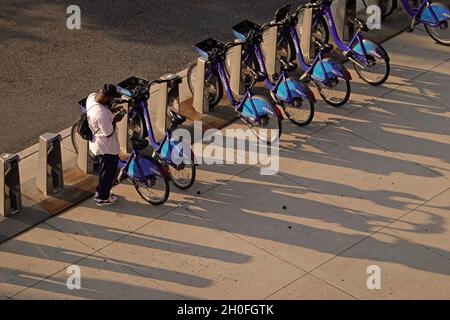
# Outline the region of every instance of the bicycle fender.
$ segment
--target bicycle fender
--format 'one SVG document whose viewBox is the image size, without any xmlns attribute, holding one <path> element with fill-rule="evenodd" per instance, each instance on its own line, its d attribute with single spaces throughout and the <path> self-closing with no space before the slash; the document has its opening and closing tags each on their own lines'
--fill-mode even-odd
<svg viewBox="0 0 450 320">
<path fill-rule="evenodd" d="M 363 39 L 363 42 L 366 53 L 370 54 L 374 56 L 379 59 L 386 59 L 388 62 L 390 59 L 387 53 L 383 47 L 367 39 Z M 358 54 L 363 55 L 363 50 L 360 43 L 357 43 L 352 49 L 358 53 Z"/>
<path fill-rule="evenodd" d="M 173 139 L 169 141 L 167 139 L 161 148 L 160 156 L 167 162 L 170 163 L 178 164 L 177 165 L 182 163 L 189 164 L 192 162 L 191 157 L 191 147 L 182 141 L 177 141 Z"/>
<path fill-rule="evenodd" d="M 351 75 L 347 69 L 339 62 L 333 59 L 329 58 L 325 58 L 320 62 L 316 64 L 312 72 L 312 77 L 317 80 L 322 81 L 320 82 L 326 81 L 327 78 L 330 79 L 342 78 L 346 80 L 350 80 L 352 79 Z M 325 74 L 324 72 L 323 68 L 325 70 Z"/>
<path fill-rule="evenodd" d="M 258 116 L 260 117 L 265 116 L 273 116 L 278 115 L 274 107 L 270 101 L 266 98 L 262 96 L 256 95 L 246 101 L 241 112 L 245 117 L 249 118 L 254 119 Z M 254 105 L 254 109 L 252 105 L 252 100 Z M 255 115 L 255 108 L 257 113 Z"/>
<path fill-rule="evenodd" d="M 448 7 L 444 4 L 437 2 L 433 3 L 431 3 L 430 7 L 426 7 L 422 12 L 420 19 L 423 23 L 424 22 L 432 24 L 436 23 L 436 22 L 430 8 L 431 8 L 438 19 L 439 22 L 443 22 L 449 19 L 450 19 L 450 11 Z"/>
<path fill-rule="evenodd" d="M 311 102 L 311 103 L 315 103 L 316 101 L 314 94 L 307 86 L 298 79 L 290 77 L 286 79 L 286 81 L 280 84 L 277 90 L 277 97 L 283 100 L 289 100 L 289 95 L 287 90 L 288 88 L 291 98 L 300 98 L 305 99 Z M 286 87 L 287 84 L 287 89 Z"/>
</svg>

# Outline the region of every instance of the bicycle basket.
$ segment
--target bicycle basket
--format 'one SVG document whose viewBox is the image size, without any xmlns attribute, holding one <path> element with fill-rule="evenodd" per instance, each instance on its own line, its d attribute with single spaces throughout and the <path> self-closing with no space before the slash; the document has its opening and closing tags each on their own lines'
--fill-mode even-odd
<svg viewBox="0 0 450 320">
<path fill-rule="evenodd" d="M 125 80 L 124 80 L 117 84 L 120 87 L 128 90 L 132 90 L 136 88 L 138 86 L 143 86 L 146 88 L 148 88 L 149 82 L 148 80 L 134 76 L 133 76 L 129 78 Z"/>
<path fill-rule="evenodd" d="M 277 10 L 275 14 L 275 22 L 280 22 L 287 17 L 287 16 L 290 12 L 291 6 L 292 5 L 288 4 L 283 7 Z"/>
<path fill-rule="evenodd" d="M 225 44 L 222 42 L 218 40 L 211 38 L 209 38 L 205 40 L 196 44 L 194 47 L 200 56 L 208 60 L 211 58 L 211 55 L 214 49 L 219 50 L 221 53 L 225 48 Z"/>
<path fill-rule="evenodd" d="M 258 32 L 261 30 L 261 26 L 255 23 L 248 20 L 245 20 L 241 22 L 232 27 L 233 35 L 240 40 L 245 41 L 247 42 L 250 31 L 254 31 Z"/>
</svg>

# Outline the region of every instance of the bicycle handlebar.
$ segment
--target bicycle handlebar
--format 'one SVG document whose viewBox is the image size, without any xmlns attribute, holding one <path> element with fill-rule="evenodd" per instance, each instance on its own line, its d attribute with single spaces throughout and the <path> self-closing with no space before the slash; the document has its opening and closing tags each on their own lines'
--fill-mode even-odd
<svg viewBox="0 0 450 320">
<path fill-rule="evenodd" d="M 309 3 L 302 5 L 299 6 L 296 11 L 295 14 L 296 18 L 299 15 L 300 11 L 306 8 L 319 9 L 323 4 L 323 0 L 318 0 L 313 3 Z"/>
<path fill-rule="evenodd" d="M 284 25 L 284 21 L 279 21 L 281 22 L 273 22 L 267 23 L 263 25 L 262 26 L 260 32 L 261 30 L 261 33 L 267 29 L 273 27 L 278 26 L 282 26 Z"/>
<path fill-rule="evenodd" d="M 245 43 L 246 42 L 239 41 L 235 41 L 233 42 L 229 42 L 225 44 L 224 51 L 225 53 L 230 49 L 233 47 L 241 45 L 244 45 Z"/>
</svg>

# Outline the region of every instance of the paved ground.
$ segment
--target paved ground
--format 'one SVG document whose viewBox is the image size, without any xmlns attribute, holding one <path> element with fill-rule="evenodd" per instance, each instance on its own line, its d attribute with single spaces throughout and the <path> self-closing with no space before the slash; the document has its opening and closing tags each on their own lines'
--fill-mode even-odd
<svg viewBox="0 0 450 320">
<path fill-rule="evenodd" d="M 66 0 L 2 0 L 0 14 L 0 89 L 2 93 L 0 125 L 0 152 L 16 152 L 36 143 L 39 135 L 47 131 L 59 132 L 72 124 L 78 113 L 77 101 L 108 81 L 116 83 L 133 75 L 153 79 L 165 73 L 182 71 L 196 56 L 192 45 L 210 36 L 226 40 L 231 39 L 231 26 L 244 19 L 252 19 L 258 22 L 269 21 L 280 4 L 278 1 L 237 0 L 223 1 L 196 0 L 187 2 L 174 0 L 156 1 L 149 0 L 127 1 L 99 1 L 79 0 L 74 2 Z M 66 28 L 66 7 L 76 3 L 81 9 L 81 30 L 70 30 Z"/>
<path fill-rule="evenodd" d="M 385 46 L 392 58 L 392 76 L 382 87 L 368 87 L 355 78 L 351 102 L 338 110 L 318 102 L 316 118 L 310 127 L 300 129 L 285 122 L 280 154 L 280 172 L 273 176 L 260 176 L 259 167 L 245 165 L 201 166 L 195 186 L 187 192 L 172 191 L 168 204 L 157 208 L 144 204 L 130 185 L 122 184 L 113 189 L 120 197 L 120 205 L 106 209 L 97 208 L 91 199 L 0 245 L 0 298 L 25 299 L 33 298 L 82 299 L 184 299 L 189 298 L 226 299 L 309 299 L 313 298 L 344 299 L 450 298 L 450 140 L 449 117 L 450 49 L 436 44 L 421 30 L 413 34 L 405 33 L 388 41 Z M 74 264 L 81 267 L 81 290 L 67 290 L 67 267 Z M 367 290 L 367 268 L 373 264 L 381 268 L 381 290 Z M 242 127 L 239 122 L 229 127 Z"/>
</svg>

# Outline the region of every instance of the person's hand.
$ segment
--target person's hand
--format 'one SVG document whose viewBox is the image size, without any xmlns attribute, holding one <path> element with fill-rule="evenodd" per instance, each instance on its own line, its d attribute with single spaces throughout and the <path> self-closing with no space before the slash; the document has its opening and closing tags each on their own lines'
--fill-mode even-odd
<svg viewBox="0 0 450 320">
<path fill-rule="evenodd" d="M 114 114 L 118 112 L 123 109 L 124 109 L 121 105 L 117 104 L 112 104 L 114 105 L 110 108 L 111 112 L 115 113 Z"/>
<path fill-rule="evenodd" d="M 123 119 L 124 115 L 125 114 L 117 114 L 114 116 L 114 120 L 112 120 L 116 123 L 119 122 Z"/>
</svg>

